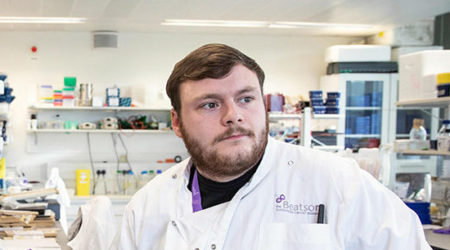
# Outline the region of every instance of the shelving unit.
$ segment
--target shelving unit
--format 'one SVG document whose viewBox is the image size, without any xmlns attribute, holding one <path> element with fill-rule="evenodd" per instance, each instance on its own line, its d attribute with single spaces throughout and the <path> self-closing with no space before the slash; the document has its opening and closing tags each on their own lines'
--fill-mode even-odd
<svg viewBox="0 0 450 250">
<path fill-rule="evenodd" d="M 300 141 L 302 146 L 310 147 L 313 139 L 311 133 L 311 119 L 318 120 L 330 120 L 335 119 L 337 120 L 343 118 L 344 116 L 340 114 L 313 114 L 310 107 L 304 109 L 302 114 L 293 114 L 273 113 L 269 112 L 269 121 L 294 120 L 298 120 L 300 124 L 299 125 L 301 128 Z M 317 149 L 328 150 L 337 150 L 342 149 L 342 147 L 336 146 L 318 146 Z"/>
<path fill-rule="evenodd" d="M 294 114 L 274 113 L 270 113 L 269 111 L 269 119 L 272 120 L 276 121 L 277 120 L 298 120 L 302 119 L 302 114 Z M 315 119 L 339 119 L 343 117 L 342 115 L 338 114 L 316 114 L 312 113 L 312 118 Z"/>
<path fill-rule="evenodd" d="M 441 97 L 443 98 L 424 99 L 408 101 L 400 101 L 396 103 L 397 106 L 404 107 L 412 107 L 429 108 L 436 107 L 447 108 L 450 104 L 450 97 Z"/>
<path fill-rule="evenodd" d="M 444 156 L 450 156 L 450 152 L 442 152 L 435 150 L 396 150 L 396 153 L 399 153 L 407 155 L 427 155 Z"/>
<path fill-rule="evenodd" d="M 399 107 L 405 107 L 426 108 L 432 108 L 436 107 L 443 108 L 448 108 L 450 104 L 450 97 L 444 97 L 442 98 L 424 99 L 408 101 L 400 101 L 395 104 Z M 410 155 L 425 155 L 446 156 L 450 156 L 450 152 L 442 152 L 435 150 L 396 150 L 397 153 L 405 154 Z M 448 114 L 448 109 L 447 112 Z"/>
<path fill-rule="evenodd" d="M 149 129 L 135 130 L 130 129 L 122 130 L 109 130 L 95 129 L 91 130 L 71 129 L 72 130 L 66 129 L 41 129 L 33 130 L 29 129 L 28 128 L 27 133 L 62 133 L 66 134 L 77 133 L 105 133 L 136 134 L 171 134 L 174 132 L 170 130 L 147 130 Z"/>
<path fill-rule="evenodd" d="M 381 107 L 346 107 L 346 110 L 355 111 L 368 111 L 381 110 Z"/>
<path fill-rule="evenodd" d="M 51 136 L 56 136 L 56 138 L 67 135 L 71 136 L 70 140 L 74 140 L 82 135 L 91 134 L 101 135 L 118 134 L 134 135 L 135 134 L 148 136 L 155 135 L 165 135 L 169 136 L 174 133 L 170 130 L 130 129 L 94 129 L 90 130 L 76 129 L 64 129 L 60 122 L 70 121 L 75 124 L 79 123 L 88 122 L 96 123 L 107 117 L 112 117 L 119 118 L 123 120 L 127 120 L 131 117 L 152 116 L 159 122 L 170 122 L 170 109 L 159 109 L 144 107 L 110 107 L 64 106 L 31 105 L 28 109 L 30 114 L 36 114 L 38 121 L 38 129 L 28 129 L 27 134 L 30 140 L 33 144 L 29 144 L 29 148 L 35 148 L 38 144 L 38 136 L 42 142 L 46 141 Z M 68 137 L 61 137 L 66 139 Z"/>
<path fill-rule="evenodd" d="M 171 110 L 169 109 L 159 109 L 140 107 L 95 107 L 75 106 L 71 107 L 59 106 L 45 106 L 33 105 L 28 108 L 31 110 L 55 110 L 82 111 L 165 111 L 169 112 Z"/>
</svg>

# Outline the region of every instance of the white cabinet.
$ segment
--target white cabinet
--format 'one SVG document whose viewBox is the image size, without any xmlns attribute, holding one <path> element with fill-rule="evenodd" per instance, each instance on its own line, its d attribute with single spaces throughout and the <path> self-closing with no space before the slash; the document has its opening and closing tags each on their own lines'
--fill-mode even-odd
<svg viewBox="0 0 450 250">
<path fill-rule="evenodd" d="M 346 146 L 345 148 L 375 147 L 380 144 L 389 142 L 390 126 L 392 122 L 391 109 L 392 103 L 396 100 L 396 96 L 391 95 L 391 90 L 392 86 L 397 84 L 398 74 L 381 74 L 360 73 L 356 74 L 334 74 L 321 77 L 320 87 L 324 92 L 337 91 L 341 92 L 341 96 L 339 105 L 341 113 L 346 114 L 339 121 L 339 127 L 344 127 L 344 134 L 338 136 L 338 145 Z"/>
</svg>

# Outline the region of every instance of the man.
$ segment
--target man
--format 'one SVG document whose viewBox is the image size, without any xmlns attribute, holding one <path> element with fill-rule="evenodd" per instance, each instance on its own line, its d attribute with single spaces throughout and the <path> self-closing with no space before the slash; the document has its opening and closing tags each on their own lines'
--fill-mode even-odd
<svg viewBox="0 0 450 250">
<path fill-rule="evenodd" d="M 197 49 L 176 64 L 166 86 L 167 93 L 173 105 L 172 118 L 174 133 L 183 139 L 191 157 L 170 169 L 150 182 L 133 197 L 125 210 L 120 237 L 120 248 L 128 249 L 296 249 L 431 249 L 426 242 L 421 225 L 415 213 L 407 208 L 401 200 L 356 165 L 355 161 L 338 157 L 328 153 L 279 142 L 268 138 L 268 120 L 263 97 L 264 73 L 255 61 L 234 48 L 220 44 L 208 44 Z"/>
</svg>

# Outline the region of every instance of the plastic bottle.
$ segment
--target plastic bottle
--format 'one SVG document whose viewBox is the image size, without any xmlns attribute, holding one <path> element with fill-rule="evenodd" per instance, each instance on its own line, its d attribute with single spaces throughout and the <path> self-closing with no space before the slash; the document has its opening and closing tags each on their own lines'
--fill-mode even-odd
<svg viewBox="0 0 450 250">
<path fill-rule="evenodd" d="M 97 178 L 96 177 L 95 191 L 94 189 L 95 195 L 105 195 L 106 193 L 106 186 L 105 177 L 106 171 L 104 170 L 97 170 L 96 172 Z"/>
<path fill-rule="evenodd" d="M 122 181 L 122 193 L 126 196 L 128 191 L 127 191 L 129 183 L 129 179 L 128 172 L 127 170 L 123 170 L 122 173 L 123 178 Z"/>
<path fill-rule="evenodd" d="M 424 142 L 426 141 L 427 133 L 424 127 L 423 128 L 424 120 L 422 119 L 414 119 L 413 122 L 413 126 L 410 131 L 409 137 L 410 141 L 410 148 L 414 150 L 418 150 L 423 149 L 425 143 Z"/>
<path fill-rule="evenodd" d="M 117 185 L 117 194 L 124 194 L 123 185 L 123 174 L 121 170 L 117 170 L 116 175 L 117 173 L 116 177 Z"/>
<path fill-rule="evenodd" d="M 125 190 L 126 191 L 125 194 L 128 195 L 133 195 L 136 191 L 136 179 L 134 175 L 133 171 L 129 170 L 128 173 L 127 178 L 127 186 Z"/>
<path fill-rule="evenodd" d="M 445 120 L 444 119 L 443 124 L 438 133 L 437 140 L 438 141 L 437 150 L 441 152 L 449 152 L 450 150 L 450 120 Z"/>
<path fill-rule="evenodd" d="M 31 115 L 29 123 L 29 129 L 34 130 L 38 129 L 37 128 L 37 118 L 36 114 L 31 114 Z"/>
</svg>

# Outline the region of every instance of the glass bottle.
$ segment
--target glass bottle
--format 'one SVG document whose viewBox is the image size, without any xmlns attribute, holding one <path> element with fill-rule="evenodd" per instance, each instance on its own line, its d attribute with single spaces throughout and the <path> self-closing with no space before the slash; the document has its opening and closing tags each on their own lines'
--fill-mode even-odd
<svg viewBox="0 0 450 250">
<path fill-rule="evenodd" d="M 441 152 L 449 152 L 450 150 L 450 120 L 445 120 L 444 119 L 443 124 L 438 133 L 437 140 L 438 145 L 437 146 L 437 150 Z"/>
<path fill-rule="evenodd" d="M 424 127 L 423 128 L 424 120 L 422 119 L 414 119 L 413 122 L 413 126 L 410 131 L 409 137 L 410 141 L 410 149 L 414 150 L 418 150 L 422 149 L 424 144 L 423 142 L 426 141 L 427 135 L 427 133 Z"/>
</svg>

